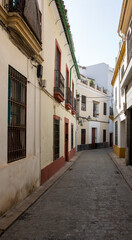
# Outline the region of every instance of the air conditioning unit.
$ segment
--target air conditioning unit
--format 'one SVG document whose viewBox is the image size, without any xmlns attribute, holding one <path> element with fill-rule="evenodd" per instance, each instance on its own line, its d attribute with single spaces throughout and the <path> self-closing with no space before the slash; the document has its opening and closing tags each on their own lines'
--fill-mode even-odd
<svg viewBox="0 0 132 240">
<path fill-rule="evenodd" d="M 41 80 L 41 87 L 43 87 L 43 88 L 47 86 L 47 81 L 45 80 Z"/>
</svg>

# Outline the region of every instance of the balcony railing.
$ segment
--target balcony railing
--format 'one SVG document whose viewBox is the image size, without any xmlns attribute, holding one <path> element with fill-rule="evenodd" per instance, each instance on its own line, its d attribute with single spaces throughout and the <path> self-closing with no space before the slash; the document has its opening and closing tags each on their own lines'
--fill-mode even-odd
<svg viewBox="0 0 132 240">
<path fill-rule="evenodd" d="M 25 0 L 9 0 L 7 4 L 7 0 L 3 1 L 5 2 L 5 5 L 4 6 L 8 12 L 17 12 L 22 16 L 24 16 L 24 10 L 25 4 Z"/>
<path fill-rule="evenodd" d="M 26 0 L 4 0 L 4 5 L 5 9 L 9 12 L 16 12 L 20 14 L 18 15 L 22 15 L 21 16 L 26 22 L 31 29 L 34 34 L 39 41 L 40 43 L 41 41 L 41 13 L 38 7 L 38 3 L 36 2 L 39 0 L 35 0 L 27 2 L 26 7 L 25 8 L 25 4 Z"/>
<path fill-rule="evenodd" d="M 55 83 L 54 92 L 54 96 L 58 102 L 60 102 L 64 101 L 64 78 L 63 76 L 59 70 L 55 70 Z"/>
<path fill-rule="evenodd" d="M 66 107 L 68 110 L 72 108 L 72 93 L 69 87 L 67 88 L 66 89 L 66 101 L 65 104 L 66 102 Z"/>
<path fill-rule="evenodd" d="M 76 98 L 74 98 L 72 102 L 72 114 L 76 114 Z"/>
<path fill-rule="evenodd" d="M 114 108 L 110 107 L 109 112 L 110 116 L 113 116 L 113 109 Z"/>
<path fill-rule="evenodd" d="M 74 98 L 74 109 L 76 112 L 76 98 Z"/>
</svg>

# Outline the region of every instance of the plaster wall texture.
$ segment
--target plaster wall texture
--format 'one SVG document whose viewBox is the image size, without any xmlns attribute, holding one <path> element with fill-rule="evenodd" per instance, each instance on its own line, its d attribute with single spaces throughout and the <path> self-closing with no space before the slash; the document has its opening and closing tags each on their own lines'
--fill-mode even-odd
<svg viewBox="0 0 132 240">
<path fill-rule="evenodd" d="M 36 74 L 36 68 L 33 67 L 30 62 L 18 49 L 11 41 L 8 35 L 2 27 L 0 27 L 0 46 L 2 46 L 1 50 L 0 67 L 1 72 L 0 79 L 1 83 L 0 94 L 1 109 L 0 114 L 0 141 L 1 143 L 0 152 L 0 212 L 1 214 L 13 205 L 19 201 L 24 198 L 34 189 L 40 185 L 40 131 L 39 127 L 40 115 L 40 91 L 38 87 L 37 79 Z M 31 82 L 27 84 L 27 103 L 26 126 L 26 158 L 9 164 L 7 162 L 8 138 L 7 140 L 8 134 L 8 66 L 10 65 L 27 78 L 27 80 Z"/>
<path fill-rule="evenodd" d="M 89 77 L 94 79 L 96 84 L 99 84 L 100 87 L 105 87 L 103 88 L 108 89 L 110 98 L 109 99 L 109 106 L 112 107 L 113 107 L 113 90 L 111 84 L 112 79 L 113 75 L 114 69 L 109 66 L 108 64 L 104 63 L 99 63 L 99 64 L 88 66 L 85 68 L 81 68 L 80 66 L 80 71 L 84 76 Z M 109 121 L 109 132 L 112 133 L 113 131 L 113 123 L 110 119 Z"/>
<path fill-rule="evenodd" d="M 86 144 L 91 144 L 92 142 L 92 128 L 95 128 L 95 141 L 96 143 L 100 143 L 103 142 L 103 129 L 106 129 L 106 142 L 108 142 L 109 134 L 109 122 L 108 124 L 109 116 L 109 107 L 107 95 L 86 85 L 78 80 L 77 83 L 77 93 L 81 94 L 80 95 L 79 108 L 79 116 L 84 118 L 83 121 L 83 126 L 80 126 L 80 124 L 78 124 L 77 139 L 77 144 L 80 145 L 81 143 L 81 129 L 86 129 Z M 99 103 L 99 113 L 98 117 L 94 117 L 93 114 L 93 103 L 94 101 Z M 81 97 L 82 95 L 86 96 L 86 111 L 82 111 L 81 108 Z M 104 106 L 104 102 L 107 103 L 107 115 L 104 115 L 103 112 Z M 89 118 L 87 117 L 90 116 L 90 120 L 86 120 L 85 118 Z"/>
<path fill-rule="evenodd" d="M 57 102 L 54 97 L 55 64 L 55 60 L 56 40 L 58 44 L 61 52 L 61 65 L 60 70 L 65 80 L 64 85 L 64 98 L 66 98 L 66 65 L 68 68 L 70 74 L 70 69 L 73 64 L 72 58 L 70 54 L 70 50 L 68 46 L 63 27 L 61 23 L 59 15 L 54 1 L 53 0 L 49 7 L 49 1 L 47 0 L 43 2 L 44 6 L 43 19 L 42 18 L 44 28 L 43 35 L 43 50 L 42 54 L 44 58 L 44 64 L 43 62 L 44 71 L 43 78 L 47 80 L 47 85 L 45 91 L 41 91 L 41 170 L 48 165 L 53 162 L 53 115 L 60 117 L 60 144 L 59 157 L 64 157 L 65 153 L 65 144 L 64 140 L 65 126 L 65 118 L 69 119 L 69 129 L 68 127 L 69 134 L 68 151 L 72 150 L 71 149 L 71 122 L 74 126 L 74 138 L 73 143 L 75 148 L 75 136 L 76 122 L 75 117 L 71 114 L 71 110 L 67 111 L 65 107 L 65 100 L 61 103 Z M 74 67 L 72 70 L 72 77 L 71 79 L 74 83 L 74 97 L 76 97 L 76 82 L 77 76 Z M 71 91 L 72 89 L 72 81 L 71 83 Z M 70 83 L 70 76 L 69 78 L 69 85 Z"/>
</svg>

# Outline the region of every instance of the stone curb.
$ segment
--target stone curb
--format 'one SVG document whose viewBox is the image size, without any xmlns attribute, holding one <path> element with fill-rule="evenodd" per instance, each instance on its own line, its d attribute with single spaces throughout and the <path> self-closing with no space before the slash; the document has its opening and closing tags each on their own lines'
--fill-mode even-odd
<svg viewBox="0 0 132 240">
<path fill-rule="evenodd" d="M 38 188 L 31 194 L 25 199 L 15 206 L 13 207 L 9 210 L 1 217 L 0 218 L 0 237 L 4 232 L 4 231 L 8 229 L 17 219 L 20 216 L 32 205 L 51 187 L 70 167 L 74 164 L 81 155 L 83 152 L 83 151 L 81 152 L 77 152 L 75 156 L 68 162 L 66 163 L 64 167 L 63 167 L 53 176 L 45 183 Z"/>
<path fill-rule="evenodd" d="M 117 157 L 113 152 L 109 152 L 108 154 L 118 169 L 124 179 L 128 185 L 131 190 L 132 190 L 132 169 L 129 168 L 129 166 L 125 165 L 125 162 L 122 162 L 123 160 Z"/>
</svg>

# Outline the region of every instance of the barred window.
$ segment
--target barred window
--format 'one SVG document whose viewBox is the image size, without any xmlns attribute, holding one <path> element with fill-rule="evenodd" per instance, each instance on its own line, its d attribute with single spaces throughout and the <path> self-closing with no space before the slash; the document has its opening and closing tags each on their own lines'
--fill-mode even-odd
<svg viewBox="0 0 132 240">
<path fill-rule="evenodd" d="M 8 76 L 8 163 L 15 161 L 22 158 L 26 157 L 26 101 L 27 83 L 27 79 L 21 74 L 9 65 Z"/>
<path fill-rule="evenodd" d="M 73 149 L 73 125 L 71 125 L 71 149 Z"/>
<path fill-rule="evenodd" d="M 54 160 L 58 159 L 59 157 L 59 119 L 54 118 Z"/>
<path fill-rule="evenodd" d="M 106 130 L 104 128 L 103 133 L 103 142 L 106 142 Z"/>
<path fill-rule="evenodd" d="M 81 129 L 81 144 L 85 144 L 86 134 L 86 129 Z"/>
<path fill-rule="evenodd" d="M 82 111 L 86 111 L 86 96 L 82 95 L 82 100 L 81 109 Z"/>
<path fill-rule="evenodd" d="M 104 115 L 107 115 L 107 103 L 104 103 Z"/>
<path fill-rule="evenodd" d="M 116 120 L 115 125 L 115 145 L 118 145 L 118 122 Z"/>
</svg>

